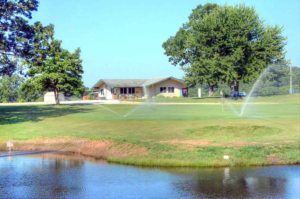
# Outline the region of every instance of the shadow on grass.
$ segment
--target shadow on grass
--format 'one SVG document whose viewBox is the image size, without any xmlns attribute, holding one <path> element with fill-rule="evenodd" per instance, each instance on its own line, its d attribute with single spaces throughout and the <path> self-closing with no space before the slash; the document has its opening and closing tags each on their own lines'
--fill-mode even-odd
<svg viewBox="0 0 300 199">
<path fill-rule="evenodd" d="M 66 105 L 68 106 L 63 105 L 59 106 L 49 105 L 46 105 L 42 106 L 6 106 L 0 107 L 0 125 L 9 124 L 13 124 L 17 123 L 30 121 L 33 122 L 37 122 L 42 120 L 46 118 L 57 117 L 63 116 L 76 113 L 82 113 L 89 112 L 92 108 L 93 107 L 88 107 L 85 105 Z"/>
</svg>

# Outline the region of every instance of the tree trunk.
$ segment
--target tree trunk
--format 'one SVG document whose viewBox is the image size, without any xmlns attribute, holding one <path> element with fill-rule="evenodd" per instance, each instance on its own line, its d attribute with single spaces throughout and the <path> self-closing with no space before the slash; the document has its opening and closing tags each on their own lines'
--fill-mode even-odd
<svg viewBox="0 0 300 199">
<path fill-rule="evenodd" d="M 232 91 L 232 95 L 233 93 L 232 97 L 236 99 L 240 98 L 239 97 L 239 82 L 240 81 L 236 80 L 233 82 Z"/>
<path fill-rule="evenodd" d="M 235 92 L 239 92 L 239 81 L 237 79 L 234 83 L 234 90 Z"/>
<path fill-rule="evenodd" d="M 208 95 L 209 97 L 213 96 L 214 92 L 214 86 L 212 86 L 210 85 L 208 89 Z"/>
<path fill-rule="evenodd" d="M 54 91 L 55 101 L 56 105 L 59 105 L 60 104 L 59 97 L 59 91 L 55 89 Z"/>
</svg>

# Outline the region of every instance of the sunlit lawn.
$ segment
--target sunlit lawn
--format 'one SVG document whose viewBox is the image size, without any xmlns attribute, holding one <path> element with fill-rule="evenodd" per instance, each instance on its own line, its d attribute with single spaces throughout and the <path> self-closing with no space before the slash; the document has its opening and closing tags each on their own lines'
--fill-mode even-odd
<svg viewBox="0 0 300 199">
<path fill-rule="evenodd" d="M 242 104 L 232 100 L 208 99 L 216 104 L 209 104 L 162 105 L 145 103 L 138 105 L 100 105 L 46 106 L 0 106 L 0 141 L 13 140 L 23 140 L 39 138 L 72 137 L 88 138 L 94 140 L 108 140 L 118 143 L 127 143 L 147 148 L 149 156 L 138 156 L 122 158 L 118 157 L 110 157 L 109 160 L 116 162 L 145 165 L 190 166 L 213 166 L 262 164 L 281 163 L 300 163 L 300 95 L 284 96 L 257 98 L 253 101 L 257 102 L 248 106 L 243 117 L 238 116 Z M 222 159 L 224 154 L 229 154 L 231 158 L 228 162 Z"/>
</svg>

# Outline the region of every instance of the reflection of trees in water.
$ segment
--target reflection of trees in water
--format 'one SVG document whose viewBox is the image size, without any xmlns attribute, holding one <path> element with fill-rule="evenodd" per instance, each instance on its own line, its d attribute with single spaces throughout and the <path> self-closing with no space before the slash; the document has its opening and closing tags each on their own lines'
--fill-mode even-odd
<svg viewBox="0 0 300 199">
<path fill-rule="evenodd" d="M 43 159 L 41 164 L 44 169 L 45 167 L 45 172 L 43 177 L 39 182 L 45 184 L 42 187 L 38 186 L 33 186 L 35 193 L 34 195 L 55 198 L 63 196 L 72 195 L 77 192 L 81 191 L 83 185 L 81 180 L 82 178 L 82 170 L 81 168 L 85 162 L 81 160 L 75 160 L 53 159 Z"/>
<path fill-rule="evenodd" d="M 186 192 L 190 192 L 192 195 L 200 197 L 219 198 L 228 197 L 232 198 L 263 197 L 267 197 L 274 196 L 279 197 L 285 192 L 286 186 L 286 180 L 283 178 L 277 178 L 262 174 L 258 174 L 250 170 L 236 169 L 232 169 L 227 168 L 223 169 L 199 169 L 199 171 L 193 173 L 193 177 L 181 182 L 176 182 L 175 185 L 178 188 Z"/>
<path fill-rule="evenodd" d="M 33 196 L 36 198 L 56 198 L 71 195 L 76 195 L 77 192 L 81 191 L 83 186 L 82 180 L 84 177 L 83 168 L 84 161 L 80 160 L 47 159 L 15 157 L 11 160 L 15 162 L 12 167 L 8 162 L 4 162 L 3 166 L 0 170 L 0 198 L 32 198 Z"/>
<path fill-rule="evenodd" d="M 46 166 L 47 164 L 48 169 L 52 169 L 56 172 L 60 172 L 64 170 L 70 169 L 82 166 L 84 163 L 84 161 L 82 160 L 74 160 L 56 159 L 42 159 L 44 165 L 46 162 Z"/>
</svg>

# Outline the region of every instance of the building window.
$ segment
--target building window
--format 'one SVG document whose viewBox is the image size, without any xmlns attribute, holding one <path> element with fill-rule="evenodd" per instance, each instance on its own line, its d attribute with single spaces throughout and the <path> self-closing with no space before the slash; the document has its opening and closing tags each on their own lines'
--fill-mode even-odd
<svg viewBox="0 0 300 199">
<path fill-rule="evenodd" d="M 174 93 L 174 87 L 168 87 L 168 93 Z"/>
<path fill-rule="evenodd" d="M 99 92 L 102 97 L 104 94 L 104 89 L 100 89 L 100 92 Z"/>
<path fill-rule="evenodd" d="M 120 93 L 123 94 L 127 94 L 127 88 L 120 88 Z"/>
<path fill-rule="evenodd" d="M 131 94 L 135 94 L 135 88 L 133 87 L 129 88 L 128 89 L 128 93 Z"/>
<path fill-rule="evenodd" d="M 166 93 L 167 90 L 166 87 L 160 87 L 160 93 Z"/>
</svg>

